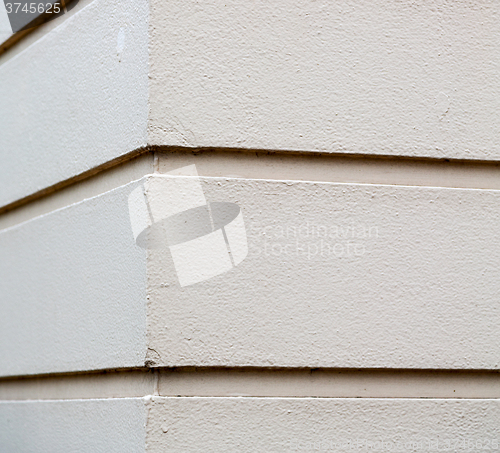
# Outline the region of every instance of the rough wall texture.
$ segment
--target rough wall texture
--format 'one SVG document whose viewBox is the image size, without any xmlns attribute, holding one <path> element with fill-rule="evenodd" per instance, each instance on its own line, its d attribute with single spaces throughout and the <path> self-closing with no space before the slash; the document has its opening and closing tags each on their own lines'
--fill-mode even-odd
<svg viewBox="0 0 500 453">
<path fill-rule="evenodd" d="M 149 414 L 147 448 L 148 452 L 191 452 L 208 451 L 215 452 L 230 451 L 249 452 L 332 451 L 339 452 L 362 451 L 391 451 L 399 453 L 413 451 L 468 451 L 488 447 L 492 449 L 498 448 L 500 413 L 500 403 L 496 400 L 456 401 L 434 400 L 322 399 L 295 398 L 154 398 Z"/>
<path fill-rule="evenodd" d="M 500 79 L 496 66 L 500 36 L 497 5 L 492 1 L 477 4 L 440 1 L 424 2 L 349 2 L 340 4 L 310 1 L 298 2 L 232 2 L 223 6 L 216 2 L 106 2 L 95 0 L 11 59 L 0 63 L 0 117 L 3 127 L 0 143 L 2 154 L 0 207 L 147 145 L 244 148 L 462 159 L 499 160 L 498 136 Z"/>
<path fill-rule="evenodd" d="M 441 0 L 409 2 L 394 0 L 332 2 L 318 1 L 236 1 L 227 3 L 153 0 L 151 14 L 151 110 L 149 126 L 151 143 L 195 146 L 232 147 L 435 157 L 500 160 L 498 140 L 500 75 L 497 68 L 500 38 L 498 2 L 453 2 Z"/>
<path fill-rule="evenodd" d="M 1 393 L 13 401 L 0 401 L 0 451 L 182 452 L 267 451 L 496 451 L 500 446 L 499 399 L 500 368 L 499 331 L 500 193 L 498 183 L 500 104 L 498 61 L 500 37 L 498 2 L 404 1 L 235 1 L 88 0 L 70 15 L 41 29 L 0 56 L 0 209 L 17 202 L 0 232 L 0 377 Z M 225 203 L 238 213 L 230 225 L 205 234 L 218 240 L 174 245 L 145 251 L 138 238 L 153 222 L 192 207 L 206 214 L 205 201 Z M 199 192 L 175 191 L 160 174 L 193 163 L 182 151 L 199 148 L 232 148 L 204 153 L 203 177 L 187 185 Z M 150 159 L 138 166 L 124 160 L 146 150 Z M 188 221 L 177 223 L 176 240 L 192 233 Z M 357 385 L 344 374 L 344 391 L 338 387 L 340 370 L 358 375 Z M 202 282 L 185 263 L 198 265 L 204 256 Z M 320 367 L 325 379 L 311 380 L 308 369 Z M 194 368 L 145 372 L 144 366 Z M 306 170 L 298 163 L 305 153 L 313 156 Z M 73 178 L 86 180 L 65 188 L 60 184 Z M 0 41 L 5 14 L 0 6 Z M 191 381 L 178 381 L 183 374 L 192 373 Z M 44 198 L 24 198 L 44 190 Z M 449 165 L 435 159 L 463 160 Z"/>
<path fill-rule="evenodd" d="M 167 366 L 189 365 L 242 366 L 441 368 L 497 369 L 499 365 L 497 326 L 500 314 L 498 305 L 500 248 L 498 236 L 500 199 L 498 191 L 405 187 L 205 178 L 204 188 L 208 201 L 233 201 L 242 208 L 248 239 L 248 257 L 232 271 L 198 284 L 186 287 L 179 287 L 170 256 L 162 251 L 151 251 L 148 266 L 150 303 L 148 319 L 150 346 L 160 354 L 159 364 Z"/>
<path fill-rule="evenodd" d="M 187 287 L 179 286 L 178 275 L 168 248 L 143 250 L 134 243 L 127 197 L 145 181 L 184 180 L 180 177 L 152 176 L 3 231 L 0 235 L 0 245 L 10 259 L 2 262 L 3 287 L 2 348 L 4 375 L 135 366 L 143 365 L 147 347 L 156 352 L 148 360 L 154 366 L 244 366 L 499 369 L 498 311 L 500 244 L 498 234 L 499 191 L 211 178 L 201 178 L 208 202 L 235 202 L 242 210 L 248 244 L 248 256 L 233 270 Z M 165 199 L 164 185 L 152 185 L 157 200 Z M 192 260 L 199 262 L 196 248 Z"/>
</svg>

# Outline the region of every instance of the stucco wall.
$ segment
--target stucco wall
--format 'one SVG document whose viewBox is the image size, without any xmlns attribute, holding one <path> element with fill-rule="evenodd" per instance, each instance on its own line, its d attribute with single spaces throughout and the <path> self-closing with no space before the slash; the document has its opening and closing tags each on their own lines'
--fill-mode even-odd
<svg viewBox="0 0 500 453">
<path fill-rule="evenodd" d="M 0 451 L 215 451 L 444 451 L 496 451 L 500 446 L 499 272 L 500 248 L 499 52 L 498 5 L 494 2 L 317 1 L 229 2 L 80 0 L 69 13 L 22 34 L 3 33 L 0 12 Z"/>
</svg>

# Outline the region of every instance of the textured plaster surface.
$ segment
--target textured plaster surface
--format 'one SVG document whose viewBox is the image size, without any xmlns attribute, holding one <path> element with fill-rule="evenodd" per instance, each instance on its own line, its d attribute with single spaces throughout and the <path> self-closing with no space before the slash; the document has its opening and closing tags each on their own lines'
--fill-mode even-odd
<svg viewBox="0 0 500 453">
<path fill-rule="evenodd" d="M 500 435 L 499 427 L 500 405 L 499 400 L 443 400 L 299 398 L 183 398 L 146 397 L 88 400 L 0 402 L 0 443 L 4 451 L 34 452 L 45 451 L 56 452 L 194 452 L 207 451 L 211 452 L 234 451 L 248 452 L 331 451 L 347 452 L 356 448 L 361 451 L 482 451 L 487 446 L 494 451 Z"/>
<path fill-rule="evenodd" d="M 246 2 L 239 0 L 224 5 L 214 1 L 112 1 L 94 0 L 39 37 L 13 57 L 0 58 L 0 122 L 2 130 L 0 137 L 0 206 L 4 206 L 145 146 L 223 147 L 289 151 L 487 160 L 500 161 L 500 150 L 497 142 L 500 106 L 498 60 L 500 37 L 498 4 L 488 1 L 475 4 L 440 0 L 415 2 L 349 1 L 341 4 L 313 1 Z"/>
<path fill-rule="evenodd" d="M 168 247 L 144 251 L 134 243 L 128 209 L 128 196 L 136 186 L 156 177 L 150 177 L 31 220 L 0 232 L 0 246 L 6 259 L 0 261 L 2 291 L 1 346 L 1 374 L 12 375 L 144 366 L 213 366 L 498 369 L 499 280 L 500 242 L 498 238 L 500 191 L 490 190 L 458 189 L 216 178 L 200 178 L 208 202 L 235 202 L 242 210 L 248 243 L 248 257 L 231 271 L 189 286 L 181 287 Z"/>
<path fill-rule="evenodd" d="M 498 445 L 500 434 L 500 402 L 496 400 L 407 400 L 295 398 L 165 398 L 155 397 L 150 407 L 146 448 L 147 452 L 196 452 L 203 451 L 218 452 L 227 451 L 250 452 L 331 451 L 340 452 L 363 451 L 405 452 L 414 451 L 480 451 L 486 445 Z"/>
<path fill-rule="evenodd" d="M 10 375 L 137 366 L 147 363 L 151 366 L 228 366 L 498 369 L 499 278 L 500 242 L 498 236 L 500 191 L 217 178 L 201 177 L 206 200 L 234 202 L 242 209 L 249 249 L 246 259 L 230 271 L 194 285 L 180 287 L 168 247 L 145 251 L 134 244 L 128 209 L 128 194 L 145 180 L 154 181 L 155 175 L 1 231 L 0 245 L 7 259 L 1 261 L 3 315 L 1 319 L 2 375 Z"/>
<path fill-rule="evenodd" d="M 151 249 L 148 261 L 148 325 L 149 347 L 157 353 L 156 366 L 244 366 L 496 369 L 500 366 L 498 326 L 500 321 L 498 264 L 500 260 L 499 218 L 500 192 L 492 190 L 453 189 L 279 181 L 203 178 L 205 195 L 208 201 L 227 201 L 237 203 L 242 210 L 248 239 L 248 257 L 231 271 L 195 285 L 180 288 L 169 253 Z"/>
<path fill-rule="evenodd" d="M 212 2 L 151 0 L 151 65 L 149 135 L 152 144 L 289 150 L 499 160 L 500 80 L 498 65 L 500 38 L 499 6 L 497 2 L 453 2 L 441 0 L 411 2 L 372 0 L 336 2 L 314 1 L 233 1 L 228 3 Z"/>
</svg>

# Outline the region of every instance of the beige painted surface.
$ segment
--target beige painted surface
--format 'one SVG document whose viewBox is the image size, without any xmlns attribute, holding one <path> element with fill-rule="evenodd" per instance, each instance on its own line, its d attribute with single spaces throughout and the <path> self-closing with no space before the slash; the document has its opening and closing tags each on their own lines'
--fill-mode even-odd
<svg viewBox="0 0 500 453">
<path fill-rule="evenodd" d="M 416 186 L 488 189 L 500 189 L 500 163 L 449 162 L 434 160 L 387 158 L 375 158 L 368 156 L 351 157 L 339 155 L 332 156 L 326 155 L 282 153 L 249 152 L 205 150 L 197 152 L 158 152 L 158 172 L 163 173 L 187 165 L 195 164 L 200 175 L 215 177 L 231 177 L 251 179 L 330 182 Z"/>
<path fill-rule="evenodd" d="M 500 401 L 488 399 L 462 400 L 448 400 L 316 398 L 223 398 L 183 397 L 169 398 L 155 396 L 142 398 L 126 398 L 36 401 L 0 401 L 0 443 L 3 450 L 11 452 L 117 452 L 224 452 L 228 451 L 249 452 L 333 451 L 346 452 L 355 450 L 408 452 L 413 451 L 494 451 L 498 449 L 500 432 Z"/>
<path fill-rule="evenodd" d="M 500 373 L 420 371 L 398 370 L 280 370 L 281 371 L 243 369 L 241 370 L 211 370 L 164 372 L 159 373 L 159 384 L 158 391 L 160 396 L 188 396 L 297 397 L 332 397 L 405 398 L 500 398 Z"/>
<path fill-rule="evenodd" d="M 0 451 L 182 451 L 352 451 L 350 440 L 392 451 L 429 450 L 477 451 L 498 450 L 500 441 L 499 271 L 500 245 L 499 51 L 500 35 L 498 3 L 430 1 L 265 2 L 123 1 L 82 0 L 72 13 L 0 47 L 0 146 L 1 150 L 0 231 L 0 374 L 14 378 L 0 378 Z M 133 241 L 127 201 L 131 190 L 176 168 L 196 164 L 207 200 L 235 202 L 242 210 L 250 254 L 229 272 L 191 286 L 181 287 L 168 250 L 143 252 Z M 328 247 L 341 245 L 348 255 L 324 255 L 319 231 L 336 231 Z M 337 236 L 362 225 L 369 236 Z"/>
<path fill-rule="evenodd" d="M 171 258 L 164 250 L 150 250 L 148 257 L 148 345 L 155 353 L 152 358 L 156 366 L 221 366 L 450 369 L 499 369 L 498 326 L 500 321 L 499 286 L 500 239 L 498 235 L 500 216 L 500 191 L 488 190 L 394 186 L 203 177 L 206 200 L 234 202 L 241 208 L 247 233 L 249 253 L 245 260 L 231 271 L 195 285 L 180 288 Z"/>
<path fill-rule="evenodd" d="M 0 244 L 9 261 L 0 261 L 2 283 L 1 374 L 14 375 L 95 370 L 149 365 L 155 367 L 198 366 L 324 368 L 499 369 L 498 263 L 500 259 L 499 218 L 500 190 L 440 188 L 233 178 L 200 177 L 204 195 L 209 202 L 234 202 L 241 208 L 248 242 L 248 256 L 232 270 L 190 286 L 181 287 L 168 249 L 144 250 L 135 244 L 128 202 L 131 192 L 148 181 L 155 199 L 162 200 L 173 195 L 162 191 L 163 182 L 186 180 L 179 176 L 153 175 L 0 231 Z M 201 261 L 196 249 L 187 258 Z"/>
<path fill-rule="evenodd" d="M 455 452 L 497 450 L 500 446 L 500 400 L 435 400 L 383 399 L 277 398 L 170 398 L 154 397 L 149 407 L 149 422 L 147 427 L 146 450 L 150 452 L 223 452 L 227 451 L 252 452 L 334 451 L 339 452 L 364 451 L 388 451 L 401 453 L 411 451 L 451 451 Z"/>
<path fill-rule="evenodd" d="M 500 38 L 499 3 L 491 0 L 476 2 L 373 0 L 353 0 L 338 2 L 276 0 L 272 2 L 237 0 L 231 2 L 183 0 L 169 1 L 151 0 L 149 143 L 156 145 L 200 146 L 335 153 L 499 160 L 500 76 L 498 65 Z"/>
<path fill-rule="evenodd" d="M 498 5 L 490 0 L 477 5 L 436 0 L 411 4 L 367 0 L 341 4 L 306 1 L 255 2 L 235 1 L 221 8 L 217 1 L 199 3 L 192 1 L 110 2 L 82 0 L 65 20 L 49 22 L 21 40 L 0 56 L 0 74 L 3 90 L 0 118 L 4 129 L 0 139 L 3 158 L 0 206 L 9 205 L 148 145 L 268 150 L 272 151 L 418 157 L 499 161 L 498 142 L 500 76 L 497 68 L 499 35 Z M 429 184 L 421 176 L 418 184 Z"/>
</svg>

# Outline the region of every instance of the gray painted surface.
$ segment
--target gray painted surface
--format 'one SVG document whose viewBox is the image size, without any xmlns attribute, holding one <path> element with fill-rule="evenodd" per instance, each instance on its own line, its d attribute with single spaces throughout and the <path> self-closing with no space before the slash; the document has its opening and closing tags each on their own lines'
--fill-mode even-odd
<svg viewBox="0 0 500 453">
<path fill-rule="evenodd" d="M 155 394 L 159 396 L 254 397 L 264 397 L 387 398 L 439 398 L 462 399 L 500 399 L 500 372 L 456 370 L 425 370 L 323 369 L 211 368 L 163 369 L 114 371 L 30 377 L 22 379 L 14 378 L 0 380 L 0 400 L 94 399 L 99 398 L 138 397 Z"/>
<path fill-rule="evenodd" d="M 499 191 L 379 185 L 388 183 L 495 188 L 495 172 L 456 169 L 451 178 L 442 166 L 411 176 L 411 163 L 388 177 L 389 167 L 340 169 L 340 178 L 322 168 L 287 172 L 279 162 L 277 171 L 250 171 L 247 179 L 203 178 L 203 185 L 208 202 L 233 202 L 242 209 L 250 254 L 231 271 L 182 288 L 168 250 L 143 250 L 135 245 L 126 201 L 137 182 L 72 205 L 68 204 L 124 183 L 105 173 L 100 182 L 29 204 L 0 235 L 0 376 L 12 376 L 148 366 L 310 367 L 500 369 Z M 317 2 L 255 2 L 90 0 L 64 22 L 40 30 L 0 59 L 0 207 L 121 158 L 148 144 L 191 147 L 217 147 L 500 161 L 499 142 L 498 5 L 494 2 L 470 3 L 377 1 Z M 399 379 L 397 370 L 369 377 L 324 375 L 315 380 L 291 370 L 278 373 L 244 369 L 172 376 L 165 373 L 62 376 L 0 382 L 3 394 L 28 400 L 0 403 L 0 450 L 25 452 L 262 451 L 360 450 L 418 451 L 497 451 L 500 444 L 500 401 L 485 398 L 497 395 L 498 379 L 477 375 L 473 380 L 449 371 L 436 378 Z M 156 393 L 191 397 L 121 398 Z M 297 180 L 345 181 L 349 184 L 288 181 L 284 173 Z M 203 258 L 194 246 L 187 257 L 195 263 Z M 0 7 L 0 40 L 4 39 L 5 15 Z M 159 158 L 153 165 L 157 171 L 173 162 Z M 208 175 L 221 176 L 229 173 L 218 167 Z M 418 399 L 445 395 L 446 400 Z"/>
<path fill-rule="evenodd" d="M 91 453 L 141 453 L 145 451 L 145 429 L 147 417 L 147 410 L 144 398 L 113 398 L 115 399 L 88 400 L 0 402 L 0 451 L 21 453 L 36 452 L 65 453 L 72 452 Z"/>
<path fill-rule="evenodd" d="M 146 180 L 153 181 L 155 176 L 148 177 L 0 232 L 0 246 L 7 259 L 1 260 L 2 289 L 1 368 L 4 375 L 86 370 L 144 365 L 146 347 L 151 349 L 146 360 L 152 366 L 244 366 L 499 369 L 500 358 L 498 353 L 500 313 L 498 302 L 500 247 L 498 211 L 500 192 L 493 190 L 456 189 L 217 178 L 202 177 L 202 185 L 207 201 L 234 202 L 241 208 L 248 239 L 249 255 L 231 271 L 187 287 L 180 287 L 169 249 L 143 250 L 134 243 L 128 209 L 128 194 Z"/>
<path fill-rule="evenodd" d="M 418 451 L 496 451 L 499 441 L 500 402 L 496 400 L 443 400 L 299 398 L 183 398 L 146 397 L 88 400 L 0 402 L 0 445 L 4 451 L 29 452 L 162 452 L 239 451 L 243 452 L 336 451 L 393 451 L 397 452 Z"/>
<path fill-rule="evenodd" d="M 148 1 L 111 1 L 95 0 L 13 58 L 0 63 L 0 125 L 2 131 L 0 135 L 0 207 L 95 167 L 146 145 L 148 90 L 147 68 L 148 64 Z"/>
<path fill-rule="evenodd" d="M 145 360 L 152 366 L 240 366 L 498 369 L 500 360 L 498 352 L 500 313 L 498 302 L 500 249 L 499 222 L 500 191 L 457 189 L 216 178 L 200 178 L 208 202 L 235 202 L 242 210 L 249 248 L 248 257 L 230 271 L 188 287 L 181 287 L 168 248 L 144 251 L 134 243 L 128 209 L 128 196 L 137 185 L 158 177 L 148 177 L 0 232 L 0 246 L 6 259 L 0 261 L 2 281 L 1 374 L 8 375 L 87 370 L 144 365 Z"/>
<path fill-rule="evenodd" d="M 436 0 L 418 5 L 377 1 L 349 2 L 345 4 L 310 2 L 249 3 L 239 0 L 223 7 L 218 2 L 108 1 L 94 0 L 12 58 L 0 59 L 0 112 L 1 134 L 0 207 L 148 145 L 243 148 L 272 150 L 463 159 L 500 160 L 498 141 L 500 75 L 495 64 L 500 38 L 495 2 L 447 4 Z"/>
<path fill-rule="evenodd" d="M 76 371 L 135 366 L 143 366 L 146 352 L 146 252 L 135 245 L 130 226 L 126 197 L 135 186 L 131 184 L 42 216 L 0 232 L 0 248 L 2 255 L 0 262 L 1 309 L 0 326 L 0 375 L 14 375 Z"/>
</svg>

